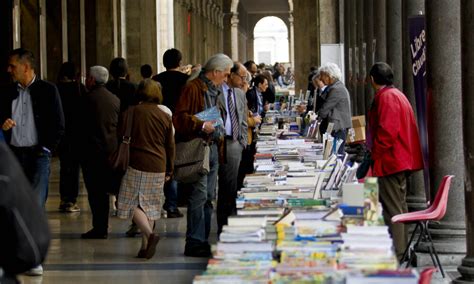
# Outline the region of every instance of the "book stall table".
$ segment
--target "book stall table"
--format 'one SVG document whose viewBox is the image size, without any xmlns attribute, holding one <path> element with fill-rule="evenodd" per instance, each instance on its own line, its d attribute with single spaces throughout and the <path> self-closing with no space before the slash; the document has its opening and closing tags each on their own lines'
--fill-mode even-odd
<svg viewBox="0 0 474 284">
<path fill-rule="evenodd" d="M 355 175 L 357 164 L 349 165 L 347 155 L 337 156 L 337 141 L 317 143 L 312 139 L 289 134 L 286 127 L 279 128 L 276 121 L 262 125 L 255 155 L 255 173 L 247 175 L 237 200 L 237 215 L 229 217 L 228 224 L 224 226 L 218 243 L 213 248 L 213 254 L 204 273 L 195 277 L 194 283 L 347 283 L 418 283 L 418 273 L 411 269 L 400 269 L 392 247 L 392 240 L 382 218 L 381 207 L 378 201 L 378 187 L 376 178 L 367 178 L 364 184 L 358 184 Z"/>
</svg>

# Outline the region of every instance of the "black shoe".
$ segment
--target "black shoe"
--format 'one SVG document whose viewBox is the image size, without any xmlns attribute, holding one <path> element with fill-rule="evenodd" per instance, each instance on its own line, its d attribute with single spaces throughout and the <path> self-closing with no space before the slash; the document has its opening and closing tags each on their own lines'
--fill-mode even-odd
<svg viewBox="0 0 474 284">
<path fill-rule="evenodd" d="M 81 238 L 84 239 L 106 239 L 108 238 L 108 234 L 106 233 L 98 232 L 93 229 L 85 233 L 81 234 Z"/>
<path fill-rule="evenodd" d="M 173 210 L 166 210 L 167 212 L 167 218 L 180 218 L 184 216 L 179 210 L 180 209 L 177 209 Z"/>
<path fill-rule="evenodd" d="M 184 255 L 186 256 L 193 257 L 204 257 L 208 258 L 212 257 L 212 252 L 211 254 L 210 246 L 207 244 L 202 244 L 204 245 L 200 245 L 189 247 L 185 247 Z"/>
</svg>

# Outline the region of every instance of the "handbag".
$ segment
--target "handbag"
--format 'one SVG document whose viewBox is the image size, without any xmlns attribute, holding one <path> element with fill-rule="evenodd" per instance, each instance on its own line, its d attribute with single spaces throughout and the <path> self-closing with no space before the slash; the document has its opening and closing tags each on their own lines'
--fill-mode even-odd
<svg viewBox="0 0 474 284">
<path fill-rule="evenodd" d="M 373 160 L 371 158 L 371 152 L 367 151 L 364 156 L 363 160 L 357 169 L 356 174 L 357 179 L 361 179 L 365 177 L 367 174 L 370 168 L 373 164 Z"/>
<path fill-rule="evenodd" d="M 116 174 L 124 175 L 129 165 L 130 148 L 131 134 L 131 130 L 133 122 L 134 109 L 132 106 L 126 121 L 126 129 L 123 137 L 121 142 L 118 147 L 117 150 L 112 153 L 109 158 L 109 162 L 111 167 Z"/>
<path fill-rule="evenodd" d="M 176 143 L 176 153 L 174 167 L 174 179 L 183 183 L 191 183 L 195 182 L 204 176 L 208 174 L 210 170 L 209 159 L 210 147 L 200 138 L 196 138 L 189 141 Z"/>
</svg>

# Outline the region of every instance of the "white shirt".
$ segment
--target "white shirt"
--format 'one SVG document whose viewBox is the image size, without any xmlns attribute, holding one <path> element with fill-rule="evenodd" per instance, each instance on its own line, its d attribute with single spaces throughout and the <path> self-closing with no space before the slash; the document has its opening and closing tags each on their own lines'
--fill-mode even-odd
<svg viewBox="0 0 474 284">
<path fill-rule="evenodd" d="M 224 95 L 225 105 L 227 114 L 226 116 L 225 125 L 226 135 L 231 136 L 232 136 L 232 123 L 229 110 L 228 103 L 228 93 L 231 89 L 225 82 L 222 86 L 223 91 Z M 236 102 L 235 97 L 235 93 L 232 89 L 232 97 L 231 95 L 234 105 L 235 110 L 236 108 Z"/>
</svg>

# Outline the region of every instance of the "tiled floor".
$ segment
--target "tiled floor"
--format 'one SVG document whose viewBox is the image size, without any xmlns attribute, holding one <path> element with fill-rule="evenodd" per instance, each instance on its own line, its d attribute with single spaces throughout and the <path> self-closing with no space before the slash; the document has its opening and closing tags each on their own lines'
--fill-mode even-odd
<svg viewBox="0 0 474 284">
<path fill-rule="evenodd" d="M 109 222 L 110 231 L 108 240 L 80 240 L 80 234 L 85 232 L 91 228 L 91 214 L 85 193 L 85 188 L 81 188 L 81 192 L 78 203 L 82 212 L 72 213 L 59 213 L 57 209 L 59 204 L 58 177 L 57 161 L 53 161 L 52 172 L 50 187 L 50 192 L 47 204 L 47 213 L 52 234 L 52 239 L 49 251 L 44 267 L 44 275 L 40 277 L 20 276 L 22 283 L 111 283 L 115 284 L 128 283 L 191 283 L 194 275 L 201 273 L 206 268 L 207 259 L 187 257 L 183 256 L 186 225 L 186 218 L 162 219 L 157 222 L 156 229 L 161 238 L 155 256 L 149 260 L 134 258 L 140 247 L 141 237 L 130 238 L 124 237 L 130 223 L 112 216 Z M 215 242 L 215 228 L 211 233 Z M 185 214 L 185 208 L 182 209 Z"/>
<path fill-rule="evenodd" d="M 59 204 L 58 179 L 58 168 L 57 161 L 53 160 L 49 199 L 47 203 L 47 212 L 52 235 L 52 240 L 48 256 L 44 266 L 45 271 L 43 276 L 39 277 L 20 276 L 22 283 L 109 283 L 113 284 L 132 283 L 191 283 L 194 275 L 201 273 L 206 268 L 207 259 L 186 257 L 183 255 L 186 224 L 186 217 L 174 219 L 162 219 L 157 222 L 156 230 L 161 236 L 156 255 L 150 260 L 134 258 L 140 246 L 141 238 L 126 238 L 124 234 L 130 223 L 115 217 L 110 218 L 110 231 L 108 240 L 81 240 L 79 235 L 91 228 L 91 215 L 84 188 L 82 188 L 78 203 L 81 209 L 81 213 L 59 213 L 57 209 Z M 439 272 L 435 274 L 432 283 L 447 283 L 459 276 L 455 267 L 446 267 L 448 278 L 442 279 Z M 211 233 L 211 242 L 215 242 L 215 227 Z"/>
</svg>

